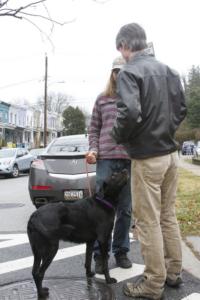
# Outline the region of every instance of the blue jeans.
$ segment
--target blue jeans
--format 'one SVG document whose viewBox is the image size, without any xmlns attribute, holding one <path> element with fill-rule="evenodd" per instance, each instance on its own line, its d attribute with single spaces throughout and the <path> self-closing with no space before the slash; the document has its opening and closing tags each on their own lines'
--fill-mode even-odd
<svg viewBox="0 0 200 300">
<path fill-rule="evenodd" d="M 118 204 L 116 212 L 115 223 L 113 232 L 112 251 L 115 255 L 120 252 L 126 253 L 130 250 L 130 246 L 129 233 L 131 222 L 131 213 L 132 207 L 131 194 L 130 179 L 131 165 L 131 161 L 124 159 L 107 159 L 103 160 L 97 160 L 96 179 L 96 192 L 98 192 L 103 183 L 114 171 L 118 171 L 122 170 L 126 168 L 129 173 L 129 180 L 125 187 L 123 188 L 118 196 Z M 100 251 L 98 242 L 96 240 L 94 247 L 94 256 L 99 255 Z M 110 240 L 109 251 L 111 248 L 111 238 Z"/>
</svg>

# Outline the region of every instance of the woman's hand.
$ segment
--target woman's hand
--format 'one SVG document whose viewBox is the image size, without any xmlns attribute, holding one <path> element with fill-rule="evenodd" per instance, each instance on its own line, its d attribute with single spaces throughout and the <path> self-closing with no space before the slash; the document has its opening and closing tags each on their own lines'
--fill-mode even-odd
<svg viewBox="0 0 200 300">
<path fill-rule="evenodd" d="M 96 163 L 97 153 L 96 151 L 89 151 L 88 153 L 87 151 L 85 158 L 86 156 L 86 160 L 88 164 L 95 164 Z"/>
</svg>

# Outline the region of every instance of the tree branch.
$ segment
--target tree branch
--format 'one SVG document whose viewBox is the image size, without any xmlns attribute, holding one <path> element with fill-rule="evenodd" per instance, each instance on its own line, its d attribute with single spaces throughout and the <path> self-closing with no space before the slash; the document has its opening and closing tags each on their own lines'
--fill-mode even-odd
<svg viewBox="0 0 200 300">
<path fill-rule="evenodd" d="M 8 4 L 9 0 L 6 0 L 6 1 L 0 4 L 0 16 L 9 16 L 18 18 L 22 19 L 22 17 L 17 14 L 19 14 L 21 13 L 28 8 L 33 7 L 36 5 L 37 6 L 39 4 L 43 3 L 48 0 L 41 0 L 33 2 L 30 3 L 25 6 L 20 6 L 22 7 L 11 9 L 13 8 L 1 8 L 4 6 L 7 4 Z"/>
<path fill-rule="evenodd" d="M 37 31 L 38 29 L 41 34 L 42 37 L 42 35 L 46 37 L 46 38 L 49 42 L 51 44 L 53 51 L 54 49 L 55 48 L 53 43 L 49 36 L 43 31 L 42 31 L 40 27 L 29 19 L 25 17 L 24 18 L 25 20 L 30 23 L 35 27 L 36 27 Z"/>
<path fill-rule="evenodd" d="M 1 8 L 1 7 L 5 6 L 9 0 L 7 0 L 5 1 L 0 3 L 0 10 Z"/>
</svg>

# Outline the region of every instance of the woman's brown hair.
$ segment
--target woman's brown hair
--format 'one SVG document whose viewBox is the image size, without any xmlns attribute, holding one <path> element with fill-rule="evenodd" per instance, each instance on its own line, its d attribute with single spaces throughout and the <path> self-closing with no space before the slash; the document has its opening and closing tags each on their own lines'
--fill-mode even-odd
<svg viewBox="0 0 200 300">
<path fill-rule="evenodd" d="M 104 92 L 103 93 L 104 96 L 109 97 L 116 97 L 116 81 L 114 77 L 114 74 L 112 74 L 116 71 L 114 70 L 113 69 L 110 75 L 110 77 Z"/>
</svg>

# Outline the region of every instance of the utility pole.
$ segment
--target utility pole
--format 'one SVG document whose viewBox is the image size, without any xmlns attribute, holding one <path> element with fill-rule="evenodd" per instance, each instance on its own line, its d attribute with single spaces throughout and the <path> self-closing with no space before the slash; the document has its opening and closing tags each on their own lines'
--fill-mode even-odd
<svg viewBox="0 0 200 300">
<path fill-rule="evenodd" d="M 46 54 L 45 55 L 45 69 L 44 86 L 44 147 L 48 146 L 47 145 L 47 87 L 48 71 L 48 58 Z"/>
</svg>

